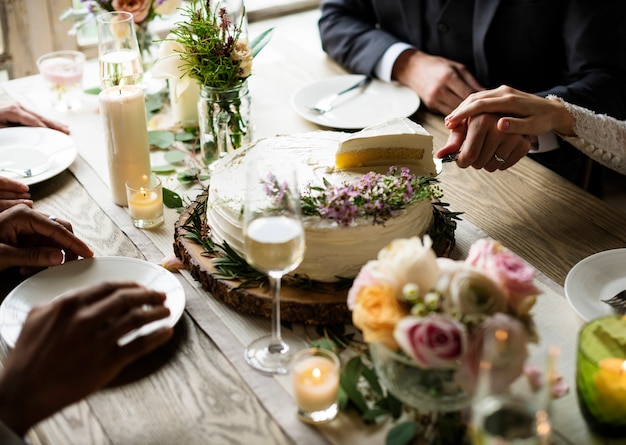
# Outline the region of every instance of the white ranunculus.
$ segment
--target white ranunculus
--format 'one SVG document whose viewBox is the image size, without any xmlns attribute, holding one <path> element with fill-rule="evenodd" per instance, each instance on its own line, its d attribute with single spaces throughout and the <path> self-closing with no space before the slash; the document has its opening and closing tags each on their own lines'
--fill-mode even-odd
<svg viewBox="0 0 626 445">
<path fill-rule="evenodd" d="M 381 250 L 378 255 L 378 260 L 385 264 L 386 268 L 391 274 L 389 280 L 395 280 L 398 288 L 402 288 L 407 283 L 414 283 L 418 287 L 420 295 L 424 295 L 431 290 L 438 277 L 439 271 L 436 254 L 431 248 L 432 244 L 430 237 L 424 235 L 424 243 L 417 237 L 405 239 L 398 239 L 393 241 Z"/>
</svg>

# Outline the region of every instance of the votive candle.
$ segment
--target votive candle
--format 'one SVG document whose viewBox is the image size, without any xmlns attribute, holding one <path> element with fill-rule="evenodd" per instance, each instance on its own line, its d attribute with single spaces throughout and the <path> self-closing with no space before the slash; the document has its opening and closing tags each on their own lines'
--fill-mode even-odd
<svg viewBox="0 0 626 445">
<path fill-rule="evenodd" d="M 151 177 L 143 177 L 136 180 L 129 180 L 126 185 L 129 212 L 135 226 L 141 228 L 149 228 L 157 226 L 163 222 L 163 202 L 162 187 L 160 179 L 153 174 Z"/>
<path fill-rule="evenodd" d="M 127 180 L 135 178 L 150 177 L 151 171 L 147 125 L 147 118 L 144 94 L 140 87 L 133 86 L 114 86 L 101 91 L 99 95 L 100 106 L 108 150 L 108 163 L 111 189 L 113 196 L 113 201 L 118 205 L 127 206 L 127 196 L 125 186 Z"/>
<path fill-rule="evenodd" d="M 331 421 L 337 414 L 337 398 L 339 387 L 339 377 L 340 365 L 337 356 L 331 351 L 315 348 L 311 348 L 300 351 L 294 356 L 291 370 L 295 402 L 298 408 L 298 414 L 301 419 L 310 423 L 318 423 Z"/>
</svg>

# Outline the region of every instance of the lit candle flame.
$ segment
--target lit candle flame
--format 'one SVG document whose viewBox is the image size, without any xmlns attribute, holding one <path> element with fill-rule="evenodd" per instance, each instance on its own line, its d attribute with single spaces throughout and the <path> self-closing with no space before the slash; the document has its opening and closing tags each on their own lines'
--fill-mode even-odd
<svg viewBox="0 0 626 445">
<path fill-rule="evenodd" d="M 315 379 L 319 379 L 321 376 L 321 370 L 318 368 L 314 368 L 312 371 L 312 375 Z"/>
<path fill-rule="evenodd" d="M 621 367 L 622 371 L 622 372 L 626 372 L 626 361 L 625 359 L 622 363 Z"/>
</svg>

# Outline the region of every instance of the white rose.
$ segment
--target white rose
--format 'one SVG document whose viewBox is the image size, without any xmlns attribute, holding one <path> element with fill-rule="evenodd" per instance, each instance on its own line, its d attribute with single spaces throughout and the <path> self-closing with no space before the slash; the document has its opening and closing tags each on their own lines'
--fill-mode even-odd
<svg viewBox="0 0 626 445">
<path fill-rule="evenodd" d="M 417 285 L 420 295 L 422 296 L 429 292 L 436 281 L 439 273 L 436 254 L 431 248 L 432 244 L 431 238 L 425 235 L 423 244 L 418 237 L 395 240 L 381 250 L 378 255 L 378 260 L 386 265 L 391 274 L 388 279 L 396 281 L 397 287 L 402 288 L 405 284 L 410 283 Z"/>
<path fill-rule="evenodd" d="M 490 278 L 478 269 L 464 262 L 445 259 L 438 259 L 440 274 L 434 289 L 441 293 L 443 300 L 443 308 L 447 313 L 460 315 L 475 314 L 491 314 L 506 310 L 506 298 L 500 287 Z"/>
</svg>

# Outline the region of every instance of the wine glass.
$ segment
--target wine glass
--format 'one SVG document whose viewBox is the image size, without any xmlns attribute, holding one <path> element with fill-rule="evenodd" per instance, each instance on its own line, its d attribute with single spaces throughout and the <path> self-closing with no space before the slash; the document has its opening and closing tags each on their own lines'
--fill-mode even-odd
<svg viewBox="0 0 626 445">
<path fill-rule="evenodd" d="M 143 75 L 143 68 L 137 38 L 134 27 L 133 15 L 127 12 L 115 11 L 102 13 L 97 16 L 98 28 L 98 42 L 99 58 L 100 80 L 102 88 L 106 88 L 121 85 L 137 85 L 141 83 Z"/>
<path fill-rule="evenodd" d="M 471 431 L 477 443 L 506 445 L 549 444 L 551 428 L 549 413 L 549 407 L 551 399 L 551 389 L 557 375 L 556 364 L 559 350 L 553 346 L 548 348 L 535 344 L 521 347 L 518 331 L 510 330 L 501 326 L 494 329 L 488 329 L 484 334 L 483 350 L 480 362 L 477 387 L 472 408 Z"/>
<path fill-rule="evenodd" d="M 303 340 L 291 334 L 281 332 L 280 315 L 280 288 L 283 275 L 295 269 L 302 261 L 305 249 L 304 231 L 301 219 L 299 198 L 295 167 L 287 159 L 281 160 L 280 168 L 276 170 L 276 163 L 271 167 L 267 160 L 257 155 L 246 162 L 246 195 L 244 207 L 243 233 L 244 237 L 244 251 L 247 262 L 256 269 L 268 275 L 271 290 L 272 304 L 271 320 L 272 326 L 271 335 L 264 336 L 252 342 L 245 350 L 245 357 L 248 364 L 259 371 L 275 374 L 288 374 L 290 361 L 294 353 L 307 346 Z"/>
</svg>

